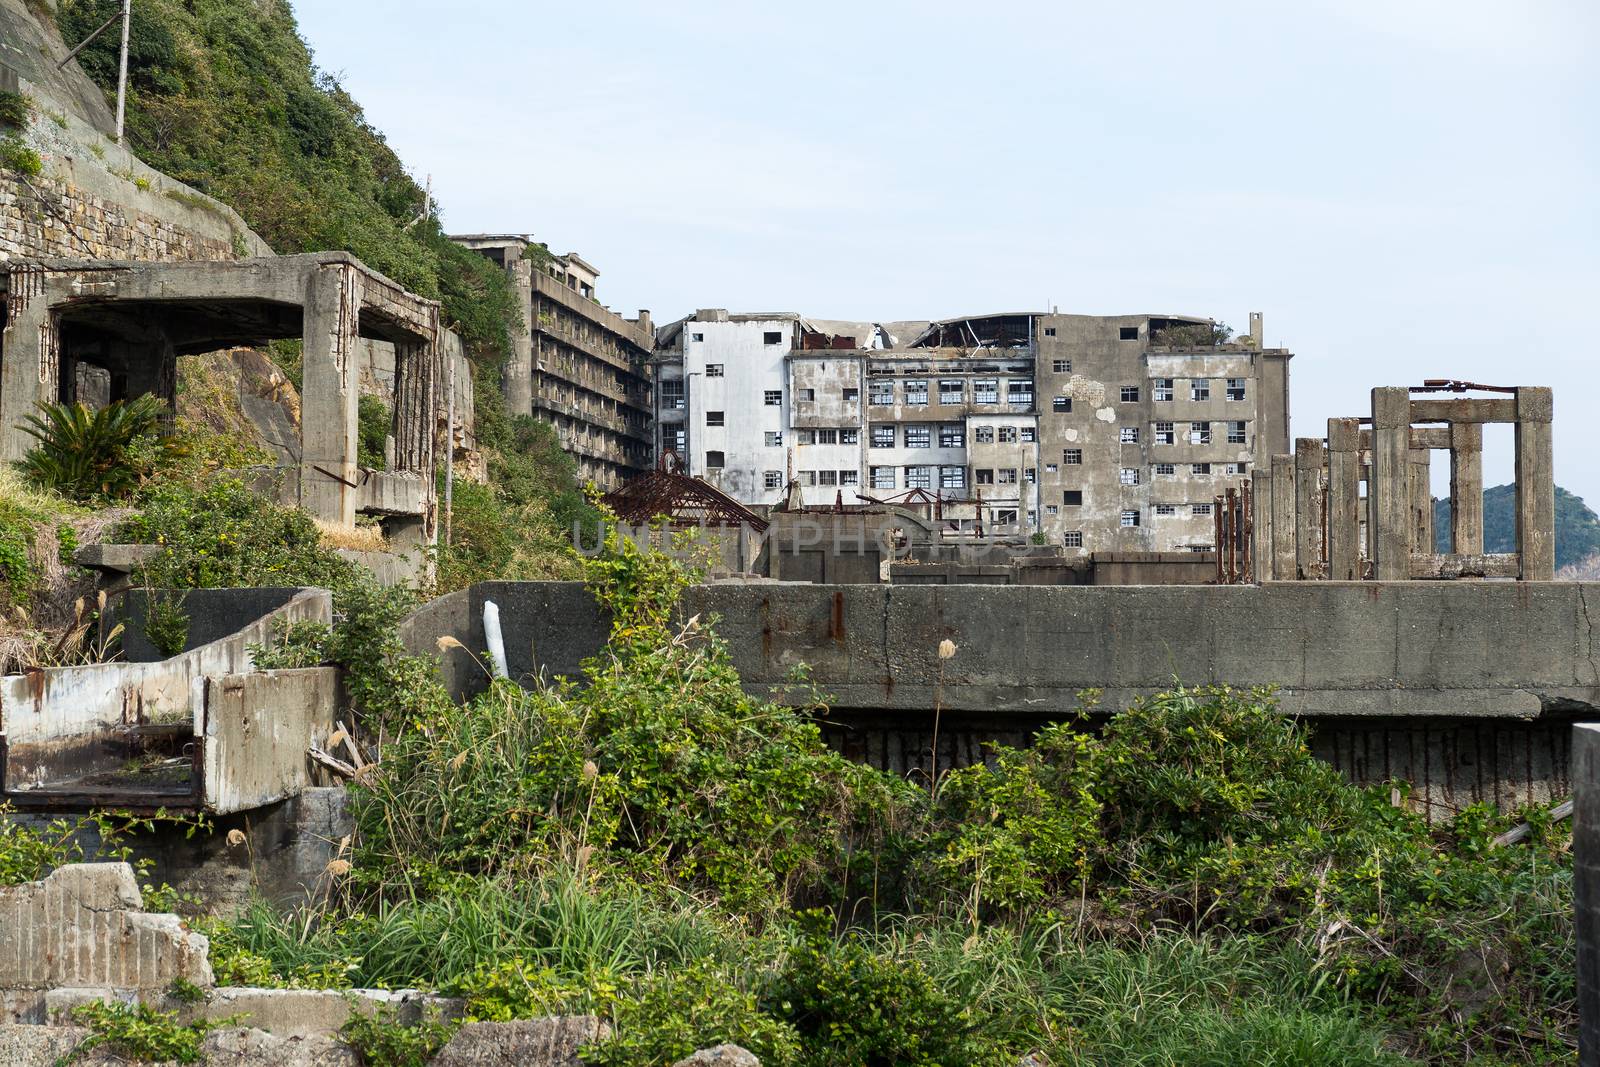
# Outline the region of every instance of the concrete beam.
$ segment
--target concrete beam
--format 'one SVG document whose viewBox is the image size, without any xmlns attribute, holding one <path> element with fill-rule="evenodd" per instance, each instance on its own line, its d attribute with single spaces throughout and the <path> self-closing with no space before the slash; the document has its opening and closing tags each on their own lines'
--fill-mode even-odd
<svg viewBox="0 0 1600 1067">
<path fill-rule="evenodd" d="M 357 460 L 358 407 L 359 393 L 354 355 L 364 290 L 360 273 L 343 265 L 330 265 L 309 277 L 304 299 L 303 354 L 301 506 L 318 519 L 347 526 L 354 525 L 360 481 Z"/>
<path fill-rule="evenodd" d="M 1410 401 L 1409 421 L 1413 423 L 1510 423 L 1516 421 L 1517 409 L 1515 399 L 1456 398 L 1452 399 L 1423 399 Z M 1409 390 L 1400 389 L 1409 397 Z"/>
</svg>

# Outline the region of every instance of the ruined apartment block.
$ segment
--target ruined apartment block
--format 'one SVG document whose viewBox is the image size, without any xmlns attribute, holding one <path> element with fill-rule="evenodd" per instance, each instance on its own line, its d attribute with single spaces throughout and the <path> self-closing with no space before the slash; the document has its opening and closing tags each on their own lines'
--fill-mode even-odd
<svg viewBox="0 0 1600 1067">
<path fill-rule="evenodd" d="M 658 456 L 673 452 L 688 473 L 709 480 L 748 506 L 777 506 L 796 485 L 806 505 L 915 504 L 956 530 L 1042 536 L 1049 544 L 1085 551 L 1208 551 L 1214 547 L 1213 500 L 1229 487 L 1242 488 L 1259 455 L 1273 455 L 1288 443 L 1288 351 L 1263 348 L 1261 316 L 1252 314 L 1250 334 L 1222 342 L 1211 319 L 1151 315 L 1104 317 L 1023 312 L 909 323 L 848 323 L 808 319 L 793 313 L 735 314 L 712 308 L 665 327 L 658 336 L 655 375 Z"/>
<path fill-rule="evenodd" d="M 641 310 L 636 319 L 623 318 L 595 300 L 598 271 L 574 253 L 553 257 L 526 237 L 514 235 L 466 235 L 452 240 L 485 256 L 509 273 L 521 303 L 525 328 L 515 339 L 504 370 L 504 390 L 511 414 L 533 415 L 555 427 L 564 449 L 576 459 L 581 478 L 609 491 L 650 464 L 652 451 L 650 383 L 646 365 L 653 349 L 653 329 L 648 311 Z"/>
</svg>

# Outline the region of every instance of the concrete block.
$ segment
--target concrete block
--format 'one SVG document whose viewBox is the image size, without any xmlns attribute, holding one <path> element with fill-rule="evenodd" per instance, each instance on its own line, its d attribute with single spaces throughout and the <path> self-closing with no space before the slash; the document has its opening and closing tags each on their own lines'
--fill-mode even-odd
<svg viewBox="0 0 1600 1067">
<path fill-rule="evenodd" d="M 10 1067 L 53 1067 L 67 1058 L 76 1047 L 90 1036 L 89 1029 L 78 1027 L 52 1027 L 22 1024 L 0 1025 L 0 1063 Z"/>
<path fill-rule="evenodd" d="M 91 986 L 163 990 L 179 977 L 206 988 L 213 984 L 206 937 L 188 930 L 175 915 L 144 914 L 132 870 L 127 864 L 83 864 L 61 867 L 44 880 L 0 889 L 0 990 L 44 990 L 67 986 Z"/>
<path fill-rule="evenodd" d="M 609 1025 L 593 1016 L 559 1016 L 505 1023 L 474 1023 L 464 1026 L 434 1058 L 430 1067 L 583 1067 L 578 1052 L 584 1045 L 604 1039 L 612 1033 Z"/>
</svg>

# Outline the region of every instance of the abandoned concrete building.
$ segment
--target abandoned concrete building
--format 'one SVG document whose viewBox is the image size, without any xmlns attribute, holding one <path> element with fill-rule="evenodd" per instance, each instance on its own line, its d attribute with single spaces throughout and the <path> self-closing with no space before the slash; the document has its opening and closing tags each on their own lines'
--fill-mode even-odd
<svg viewBox="0 0 1600 1067">
<path fill-rule="evenodd" d="M 915 323 L 841 323 L 807 319 L 793 313 L 735 314 L 711 308 L 658 330 L 655 372 L 656 454 L 674 454 L 687 473 L 708 479 L 746 505 L 777 505 L 797 482 L 806 505 L 935 498 L 948 521 L 980 529 L 1013 529 L 1071 551 L 1210 551 L 1215 543 L 1213 501 L 1227 487 L 1241 488 L 1259 459 L 1288 449 L 1288 350 L 1265 348 L 1262 317 L 1252 313 L 1249 334 L 1225 340 L 1210 319 L 1151 315 L 1104 317 L 1023 312 Z"/>
<path fill-rule="evenodd" d="M 625 319 L 596 301 L 595 288 L 599 272 L 574 253 L 551 257 L 525 237 L 514 235 L 462 235 L 452 239 L 486 257 L 509 272 L 521 303 L 525 329 L 516 337 L 504 371 L 504 388 L 511 413 L 533 415 L 554 425 L 564 447 L 578 463 L 580 477 L 608 490 L 618 487 L 630 474 L 647 469 L 651 461 L 650 382 L 645 368 L 653 348 L 653 329 L 649 312 L 642 309 L 635 319 Z"/>
</svg>

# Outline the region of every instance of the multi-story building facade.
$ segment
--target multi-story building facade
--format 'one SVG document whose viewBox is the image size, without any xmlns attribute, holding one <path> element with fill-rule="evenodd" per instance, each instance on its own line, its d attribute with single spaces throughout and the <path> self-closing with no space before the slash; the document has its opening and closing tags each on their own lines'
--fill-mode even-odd
<svg viewBox="0 0 1600 1067">
<path fill-rule="evenodd" d="M 515 340 L 504 369 L 504 387 L 508 409 L 514 414 L 531 414 L 554 425 L 566 450 L 577 460 L 580 476 L 606 490 L 617 487 L 631 474 L 649 467 L 652 457 L 650 374 L 648 364 L 655 342 L 649 312 L 641 310 L 635 319 L 624 318 L 597 302 L 595 292 L 599 272 L 574 253 L 554 257 L 525 237 L 510 235 L 471 235 L 452 238 L 508 270 L 521 303 L 526 328 Z"/>
<path fill-rule="evenodd" d="M 1207 551 L 1213 543 L 1212 502 L 1226 487 L 1240 485 L 1259 457 L 1288 451 L 1288 351 L 1263 347 L 1261 317 L 1252 314 L 1250 334 L 1224 342 L 1209 319 L 1174 316 L 1093 316 L 1015 313 L 916 324 L 816 323 L 793 314 L 738 315 L 703 310 L 659 332 L 655 370 L 657 449 L 674 452 L 688 472 L 712 481 L 747 505 L 776 505 L 796 483 L 807 505 L 935 497 L 989 532 L 1007 528 L 1081 551 Z"/>
</svg>

